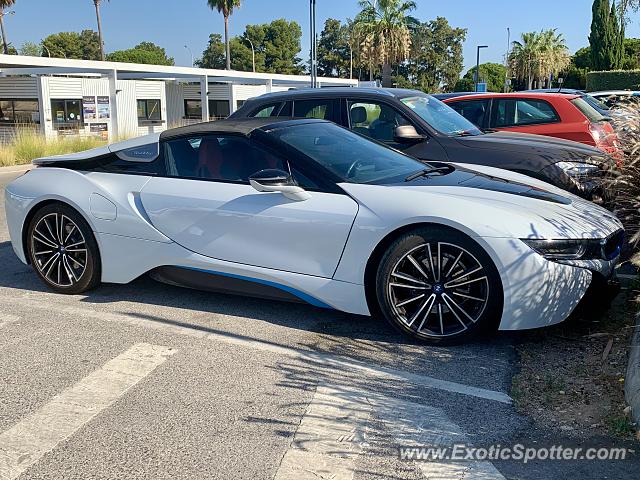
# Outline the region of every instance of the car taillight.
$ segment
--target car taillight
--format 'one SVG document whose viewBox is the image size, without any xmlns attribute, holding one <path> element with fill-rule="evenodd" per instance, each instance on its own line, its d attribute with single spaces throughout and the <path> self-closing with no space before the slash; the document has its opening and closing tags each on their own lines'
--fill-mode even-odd
<svg viewBox="0 0 640 480">
<path fill-rule="evenodd" d="M 623 154 L 618 137 L 610 123 L 605 121 L 606 122 L 589 122 L 589 130 L 596 146 L 598 148 L 611 155 L 616 161 L 617 166 L 620 167 L 623 159 Z"/>
</svg>

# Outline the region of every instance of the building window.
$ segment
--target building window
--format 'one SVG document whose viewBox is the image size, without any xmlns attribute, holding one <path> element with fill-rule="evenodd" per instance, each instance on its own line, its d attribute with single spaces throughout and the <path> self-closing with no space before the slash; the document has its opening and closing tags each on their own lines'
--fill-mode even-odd
<svg viewBox="0 0 640 480">
<path fill-rule="evenodd" d="M 158 99 L 141 99 L 137 101 L 137 114 L 139 123 L 152 122 L 159 122 L 162 120 L 161 111 L 161 101 Z"/>
<path fill-rule="evenodd" d="M 82 99 L 51 99 L 52 117 L 54 128 L 61 130 L 70 129 L 76 130 L 83 124 L 82 105 Z"/>
<path fill-rule="evenodd" d="M 5 123 L 20 123 L 24 124 L 39 123 L 40 120 L 38 99 L 0 99 L 0 122 Z"/>
<path fill-rule="evenodd" d="M 192 100 L 186 99 L 184 101 L 185 119 L 202 119 L 202 105 L 201 100 Z"/>
<path fill-rule="evenodd" d="M 230 114 L 230 106 L 228 100 L 213 100 L 209 99 L 209 114 L 211 118 L 216 119 L 220 119 L 228 117 Z"/>
<path fill-rule="evenodd" d="M 208 99 L 209 113 L 209 120 L 212 120 L 225 118 L 230 115 L 229 101 L 225 100 L 216 100 Z M 185 114 L 185 119 L 202 119 L 201 100 L 189 99 L 184 100 Z"/>
</svg>

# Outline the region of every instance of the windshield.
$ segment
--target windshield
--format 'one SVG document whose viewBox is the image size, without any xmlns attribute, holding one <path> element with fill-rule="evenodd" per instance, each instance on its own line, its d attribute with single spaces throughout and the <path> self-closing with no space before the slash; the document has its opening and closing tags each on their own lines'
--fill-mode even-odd
<svg viewBox="0 0 640 480">
<path fill-rule="evenodd" d="M 415 96 L 401 99 L 401 102 L 410 108 L 431 126 L 439 132 L 446 135 L 452 136 L 475 135 L 481 135 L 482 131 L 478 129 L 475 125 L 444 103 L 430 96 Z"/>
<path fill-rule="evenodd" d="M 429 167 L 414 159 L 381 144 L 368 140 L 362 136 L 330 123 L 307 123 L 274 130 L 270 134 L 291 147 L 309 157 L 339 177 L 345 182 L 356 183 L 393 183 L 419 171 L 424 170 Z"/>
</svg>

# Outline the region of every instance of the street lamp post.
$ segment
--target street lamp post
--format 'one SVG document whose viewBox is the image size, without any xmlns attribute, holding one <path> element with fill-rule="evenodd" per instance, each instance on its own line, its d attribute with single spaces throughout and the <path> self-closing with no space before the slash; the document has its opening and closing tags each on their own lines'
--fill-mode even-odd
<svg viewBox="0 0 640 480">
<path fill-rule="evenodd" d="M 42 44 L 42 48 L 46 50 L 49 58 L 51 58 L 51 53 L 48 47 L 43 43 Z"/>
<path fill-rule="evenodd" d="M 508 83 L 509 77 L 510 64 L 509 60 L 510 50 L 511 45 L 510 38 L 510 29 L 511 28 L 507 27 L 507 50 L 505 56 L 505 66 L 506 68 L 505 73 L 504 92 L 506 93 L 508 91 L 509 81 Z"/>
<path fill-rule="evenodd" d="M 194 64 L 194 58 L 193 53 L 189 46 L 185 45 L 184 46 L 184 47 L 189 53 L 191 57 L 191 65 L 193 68 Z"/>
<path fill-rule="evenodd" d="M 480 54 L 480 52 L 481 48 L 488 48 L 488 46 L 486 45 L 480 45 L 478 46 L 477 47 L 477 58 L 475 76 L 475 89 L 476 93 L 478 91 L 479 77 Z"/>
<path fill-rule="evenodd" d="M 248 38 L 246 38 L 247 42 L 249 42 L 250 45 L 252 50 L 252 57 L 253 73 L 257 72 L 256 71 L 255 51 L 255 48 L 253 42 Z"/>
<path fill-rule="evenodd" d="M 317 85 L 317 54 L 316 31 L 316 0 L 310 0 L 310 32 L 311 38 L 310 59 L 311 87 L 316 89 Z"/>
</svg>

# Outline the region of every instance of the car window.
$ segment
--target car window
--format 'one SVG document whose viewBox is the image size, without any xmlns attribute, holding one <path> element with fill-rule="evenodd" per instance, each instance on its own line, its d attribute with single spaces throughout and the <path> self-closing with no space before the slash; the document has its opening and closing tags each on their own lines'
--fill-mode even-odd
<svg viewBox="0 0 640 480">
<path fill-rule="evenodd" d="M 428 95 L 416 95 L 410 97 L 402 98 L 401 102 L 424 120 L 432 128 L 445 135 L 452 136 L 482 135 L 483 132 L 472 123 L 447 105 L 433 97 Z"/>
<path fill-rule="evenodd" d="M 261 118 L 275 116 L 278 114 L 279 108 L 281 104 L 279 102 L 260 107 L 248 116 L 253 117 Z"/>
<path fill-rule="evenodd" d="M 477 126 L 482 127 L 484 126 L 488 108 L 489 100 L 465 100 L 454 102 L 449 104 L 453 109 Z"/>
<path fill-rule="evenodd" d="M 164 145 L 164 156 L 168 175 L 177 177 L 238 182 L 248 182 L 249 176 L 263 169 L 279 169 L 288 171 L 288 166 L 278 157 L 256 146 L 248 139 L 242 136 L 224 135 L 205 135 L 167 141 Z"/>
<path fill-rule="evenodd" d="M 560 118 L 552 106 L 547 101 L 535 99 L 503 99 L 494 99 L 494 117 L 493 126 L 498 128 L 503 127 L 529 125 L 559 122 Z"/>
<path fill-rule="evenodd" d="M 401 181 L 411 174 L 424 170 L 426 165 L 415 159 L 377 142 L 373 142 L 337 125 L 327 122 L 301 124 L 285 128 L 275 129 L 270 135 L 308 157 L 346 182 L 355 183 L 372 183 L 383 184 Z"/>
<path fill-rule="evenodd" d="M 348 102 L 349 110 L 349 126 L 353 131 L 384 142 L 389 142 L 394 140 L 394 136 L 395 128 L 402 125 L 410 125 L 409 121 L 401 114 L 389 105 L 372 101 L 361 101 L 353 100 Z"/>
<path fill-rule="evenodd" d="M 606 117 L 600 113 L 600 112 L 581 97 L 578 97 L 571 100 L 571 103 L 584 115 L 592 122 L 598 122 L 606 120 Z"/>
<path fill-rule="evenodd" d="M 299 118 L 313 118 L 318 119 L 333 120 L 334 116 L 333 109 L 334 102 L 333 99 L 316 99 L 312 100 L 296 100 L 294 103 L 294 117 Z"/>
</svg>

